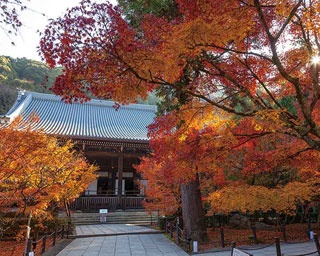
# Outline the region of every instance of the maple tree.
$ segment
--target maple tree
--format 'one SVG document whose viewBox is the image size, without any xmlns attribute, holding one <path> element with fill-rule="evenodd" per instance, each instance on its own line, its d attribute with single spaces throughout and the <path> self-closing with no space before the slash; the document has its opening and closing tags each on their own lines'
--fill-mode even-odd
<svg viewBox="0 0 320 256">
<path fill-rule="evenodd" d="M 28 123 L 19 118 L 6 127 L 0 128 L 0 166 L 1 170 L 0 177 L 0 234 L 3 235 L 15 225 L 20 224 L 22 219 L 27 217 L 32 212 L 32 218 L 39 220 L 52 217 L 52 207 L 55 205 L 62 207 L 71 200 L 79 196 L 80 193 L 85 190 L 89 183 L 95 179 L 95 175 L 96 167 L 88 164 L 82 155 L 73 149 L 73 144 L 68 141 L 62 144 L 54 137 L 47 135 L 40 131 L 32 131 Z"/>
<path fill-rule="evenodd" d="M 65 71 L 56 80 L 52 90 L 68 101 L 76 100 L 85 101 L 93 95 L 102 98 L 111 98 L 122 103 L 134 102 L 137 96 L 145 98 L 148 92 L 157 89 L 164 102 L 159 117 L 151 128 L 150 136 L 154 151 L 153 160 L 159 168 L 168 174 L 159 174 L 159 179 L 168 179 L 169 173 L 182 184 L 195 181 L 198 176 L 208 194 L 226 185 L 232 185 L 233 180 L 242 180 L 243 184 L 255 183 L 259 174 L 277 172 L 290 168 L 296 171 L 296 178 L 287 182 L 301 181 L 307 183 L 318 176 L 319 164 L 313 159 L 318 159 L 320 148 L 319 97 L 319 65 L 316 61 L 320 50 L 319 34 L 320 1 L 293 0 L 285 1 L 259 0 L 225 0 L 194 1 L 176 0 L 180 15 L 171 20 L 153 15 L 145 15 L 136 29 L 124 20 L 120 8 L 106 4 L 97 4 L 84 0 L 79 6 L 69 10 L 65 16 L 52 21 L 44 32 L 40 47 L 44 58 L 51 67 L 62 65 Z M 207 179 L 210 174 L 216 179 Z M 306 200 L 311 194 L 305 193 Z"/>
<path fill-rule="evenodd" d="M 15 34 L 19 31 L 18 30 L 22 25 L 21 20 L 20 22 L 19 15 L 20 11 L 27 9 L 26 5 L 24 4 L 25 0 L 14 0 L 10 1 L 6 0 L 2 0 L 0 4 L 0 29 L 10 38 L 10 34 Z M 11 43 L 14 44 L 14 42 Z"/>
</svg>

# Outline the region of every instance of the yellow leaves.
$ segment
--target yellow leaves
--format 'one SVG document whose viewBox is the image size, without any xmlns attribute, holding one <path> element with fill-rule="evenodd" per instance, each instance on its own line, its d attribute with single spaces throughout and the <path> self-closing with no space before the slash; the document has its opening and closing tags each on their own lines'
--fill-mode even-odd
<svg viewBox="0 0 320 256">
<path fill-rule="evenodd" d="M 178 120 L 184 120 L 186 127 L 200 130 L 205 128 L 209 126 L 213 127 L 218 130 L 220 129 L 224 131 L 227 126 L 229 127 L 233 126 L 233 119 L 232 121 L 233 116 L 232 115 L 221 110 L 216 108 L 210 104 L 196 100 L 191 102 L 181 107 L 181 110 L 176 114 Z"/>
<path fill-rule="evenodd" d="M 310 32 L 313 31 L 313 33 L 318 33 L 320 28 L 320 1 L 316 0 L 318 1 L 312 1 L 312 4 L 308 5 L 310 6 L 305 6 L 305 9 L 303 9 L 303 14 L 301 18 L 305 27 L 305 29 L 309 30 Z"/>
<path fill-rule="evenodd" d="M 95 178 L 94 174 L 96 167 L 89 165 L 82 156 L 74 151 L 72 143 L 68 142 L 61 146 L 56 138 L 50 137 L 39 131 L 21 130 L 17 130 L 15 125 L 5 128 L 0 129 L 0 166 L 1 170 L 0 181 L 0 188 L 2 192 L 2 197 L 8 199 L 4 202 L 3 200 L 1 207 L 8 207 L 16 202 L 21 210 L 25 207 L 30 207 L 38 212 L 45 212 L 48 205 L 52 202 L 58 202 L 62 200 L 67 200 L 78 196 L 89 183 Z"/>
<path fill-rule="evenodd" d="M 222 189 L 212 193 L 209 197 L 212 212 L 221 212 L 228 213 L 232 211 L 248 212 L 252 212 L 260 209 L 265 211 L 270 210 L 272 206 L 269 204 L 271 196 L 270 195 L 270 190 L 265 187 L 259 186 L 236 185 L 234 186 L 228 186 Z"/>
<path fill-rule="evenodd" d="M 268 132 L 275 132 L 283 130 L 286 124 L 281 120 L 281 116 L 283 112 L 282 110 L 266 109 L 264 110 L 258 111 L 255 115 L 251 120 L 251 122 L 252 126 L 255 131 L 263 132 L 261 131 Z"/>
<path fill-rule="evenodd" d="M 295 5 L 296 3 L 295 1 L 283 0 L 279 0 L 281 1 L 276 1 L 276 5 L 275 12 L 277 14 L 281 17 L 287 17 L 290 13 L 292 9 Z"/>
<path fill-rule="evenodd" d="M 256 112 L 258 113 L 255 115 L 259 117 L 263 120 L 271 120 L 273 122 L 278 122 L 280 121 L 279 118 L 282 112 L 281 110 L 267 109 Z"/>
<path fill-rule="evenodd" d="M 229 213 L 233 211 L 239 211 L 244 213 L 249 212 L 253 212 L 258 210 L 267 211 L 273 209 L 280 212 L 291 214 L 295 211 L 297 204 L 302 204 L 306 201 L 310 201 L 314 193 L 314 187 L 308 182 L 303 183 L 301 182 L 290 182 L 286 186 L 273 189 L 269 189 L 262 186 L 253 186 L 234 184 L 235 185 L 230 185 L 212 193 L 208 199 L 210 202 L 212 212 L 218 212 Z"/>
<path fill-rule="evenodd" d="M 200 14 L 193 18 L 173 25 L 169 23 L 170 29 L 161 35 L 161 45 L 153 50 L 153 52 L 148 54 L 150 61 L 144 56 L 142 59 L 147 63 L 143 70 L 151 73 L 154 75 L 160 72 L 163 76 L 164 80 L 173 83 L 179 80 L 188 60 L 200 55 L 201 52 L 214 52 L 214 47 L 219 52 L 216 47 L 224 47 L 232 42 L 239 45 L 239 47 L 243 44 L 243 40 L 246 36 L 254 23 L 253 17 L 251 9 L 244 6 L 239 7 L 239 4 L 235 1 L 221 1 L 221 5 L 210 5 L 213 3 L 199 3 L 199 10 Z M 154 72 L 156 67 L 159 72 Z"/>
<path fill-rule="evenodd" d="M 254 129 L 256 131 L 262 131 L 263 129 L 264 128 L 260 125 L 259 124 L 255 124 Z"/>
</svg>

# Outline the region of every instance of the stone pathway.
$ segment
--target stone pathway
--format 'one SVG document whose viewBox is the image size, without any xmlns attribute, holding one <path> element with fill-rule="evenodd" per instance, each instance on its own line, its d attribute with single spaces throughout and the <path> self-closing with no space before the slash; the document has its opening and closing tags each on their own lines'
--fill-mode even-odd
<svg viewBox="0 0 320 256">
<path fill-rule="evenodd" d="M 75 232 L 77 237 L 86 236 L 86 237 L 91 236 L 118 235 L 127 234 L 134 234 L 161 233 L 160 231 L 146 227 L 147 226 L 142 226 L 130 224 L 98 224 L 94 225 L 84 225 L 76 226 L 75 228 Z"/>
<path fill-rule="evenodd" d="M 80 238 L 76 239 L 57 255 L 60 256 L 79 256 L 83 255 L 88 256 L 150 256 L 188 256 L 188 254 L 178 247 L 178 246 L 168 239 L 162 234 L 143 234 L 139 235 L 120 235 L 100 237 L 94 237 Z"/>
<path fill-rule="evenodd" d="M 132 256 L 188 256 L 188 254 L 158 231 L 147 227 L 127 224 L 102 224 L 98 225 L 88 225 L 78 226 L 75 228 L 76 234 L 74 235 L 80 237 L 75 239 L 60 252 L 57 256 Z"/>
<path fill-rule="evenodd" d="M 76 227 L 76 238 L 61 251 L 57 254 L 52 254 L 47 256 L 55 255 L 60 256 L 148 256 L 188 256 L 189 254 L 184 251 L 164 235 L 153 229 L 147 227 L 127 224 L 102 224 L 98 225 L 85 225 Z M 317 255 L 314 241 L 307 241 L 309 242 L 290 244 L 292 243 L 281 243 L 281 251 L 283 256 Z M 276 247 L 273 245 L 263 248 L 263 246 L 247 248 L 246 251 L 254 256 L 276 256 Z M 193 255 L 210 256 L 231 256 L 230 249 L 201 253 L 192 253 Z"/>
</svg>

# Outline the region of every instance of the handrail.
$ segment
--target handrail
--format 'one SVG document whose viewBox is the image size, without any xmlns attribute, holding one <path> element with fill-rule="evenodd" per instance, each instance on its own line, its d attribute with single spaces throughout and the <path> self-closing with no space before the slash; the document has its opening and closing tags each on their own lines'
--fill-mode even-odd
<svg viewBox="0 0 320 256">
<path fill-rule="evenodd" d="M 117 196 L 117 191 L 113 190 L 85 190 L 82 195 L 83 196 Z M 123 196 L 130 195 L 135 195 L 144 196 L 144 193 L 140 193 L 143 191 L 139 190 L 124 190 L 122 193 Z"/>
</svg>

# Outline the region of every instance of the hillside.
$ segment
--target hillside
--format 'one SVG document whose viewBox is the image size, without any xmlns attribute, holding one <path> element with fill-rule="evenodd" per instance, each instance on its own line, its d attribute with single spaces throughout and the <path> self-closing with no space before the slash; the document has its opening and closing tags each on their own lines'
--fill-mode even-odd
<svg viewBox="0 0 320 256">
<path fill-rule="evenodd" d="M 0 56 L 0 115 L 6 114 L 16 100 L 17 96 L 18 89 L 36 92 L 51 93 L 49 89 L 52 84 L 61 71 L 60 69 L 50 69 L 45 63 L 37 61 L 24 58 L 19 58 L 15 59 L 7 56 Z M 156 93 L 151 93 L 145 101 L 138 99 L 138 103 L 155 105 L 159 102 L 159 98 L 154 94 Z"/>
<path fill-rule="evenodd" d="M 0 56 L 0 114 L 5 114 L 10 108 L 13 104 L 17 97 L 17 89 L 22 89 L 30 91 L 50 93 L 49 88 L 60 71 L 59 69 L 51 69 L 45 64 L 41 62 L 27 59 L 25 58 L 19 58 L 15 59 L 7 56 Z"/>
</svg>

